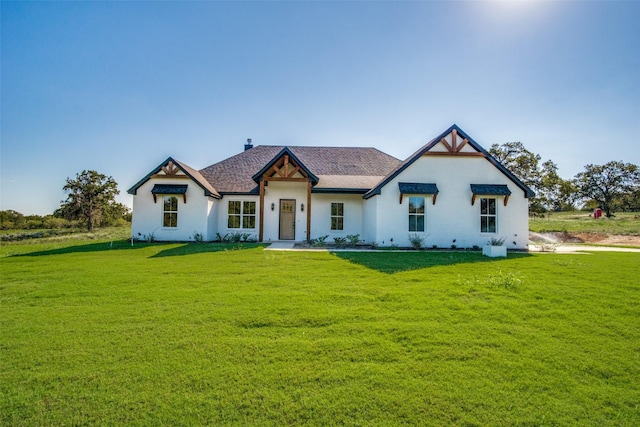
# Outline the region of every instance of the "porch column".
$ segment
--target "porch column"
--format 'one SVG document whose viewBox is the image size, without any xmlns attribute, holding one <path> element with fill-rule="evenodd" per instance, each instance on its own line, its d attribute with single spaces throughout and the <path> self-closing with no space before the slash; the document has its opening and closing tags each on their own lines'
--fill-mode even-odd
<svg viewBox="0 0 640 427">
<path fill-rule="evenodd" d="M 307 190 L 307 225 L 306 229 L 307 235 L 307 241 L 311 241 L 311 190 L 312 186 L 311 181 L 308 181 Z"/>
<path fill-rule="evenodd" d="M 260 202 L 259 224 L 259 234 L 258 241 L 263 243 L 264 214 L 264 198 L 265 188 L 264 179 L 260 180 L 260 199 L 259 204 Z"/>
</svg>

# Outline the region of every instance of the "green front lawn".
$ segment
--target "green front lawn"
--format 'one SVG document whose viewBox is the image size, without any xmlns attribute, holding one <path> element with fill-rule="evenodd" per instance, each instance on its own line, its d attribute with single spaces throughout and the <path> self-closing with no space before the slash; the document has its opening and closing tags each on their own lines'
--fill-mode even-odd
<svg viewBox="0 0 640 427">
<path fill-rule="evenodd" d="M 518 253 L 500 261 L 465 252 L 343 253 L 264 251 L 260 245 L 137 244 L 132 247 L 128 241 L 87 241 L 2 245 L 0 261 L 0 425 L 277 425 L 640 425 L 640 253 L 600 253 L 576 255 Z"/>
</svg>

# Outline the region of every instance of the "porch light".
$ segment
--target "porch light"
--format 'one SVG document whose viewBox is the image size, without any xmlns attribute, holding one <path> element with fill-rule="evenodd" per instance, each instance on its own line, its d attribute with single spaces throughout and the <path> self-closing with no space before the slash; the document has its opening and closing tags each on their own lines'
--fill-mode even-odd
<svg viewBox="0 0 640 427">
<path fill-rule="evenodd" d="M 304 205 L 305 204 L 301 203 L 301 212 L 304 212 Z"/>
<path fill-rule="evenodd" d="M 275 204 L 273 203 L 271 203 L 271 209 L 273 212 L 275 208 Z"/>
</svg>

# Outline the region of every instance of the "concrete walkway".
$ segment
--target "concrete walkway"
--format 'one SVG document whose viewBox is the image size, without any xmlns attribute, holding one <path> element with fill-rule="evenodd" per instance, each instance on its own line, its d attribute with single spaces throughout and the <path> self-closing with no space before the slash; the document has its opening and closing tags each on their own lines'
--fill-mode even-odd
<svg viewBox="0 0 640 427">
<path fill-rule="evenodd" d="M 285 242 L 277 241 L 279 242 L 274 242 L 264 249 L 265 250 L 272 250 L 287 251 L 294 250 L 294 248 L 295 242 L 291 241 L 291 242 L 287 241 Z"/>
</svg>

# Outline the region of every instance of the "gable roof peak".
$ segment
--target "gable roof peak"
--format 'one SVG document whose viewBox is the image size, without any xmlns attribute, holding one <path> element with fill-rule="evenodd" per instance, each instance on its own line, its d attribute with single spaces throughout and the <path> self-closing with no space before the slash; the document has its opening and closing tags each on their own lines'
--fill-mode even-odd
<svg viewBox="0 0 640 427">
<path fill-rule="evenodd" d="M 138 188 L 162 171 L 169 178 L 176 175 L 180 171 L 188 177 L 204 190 L 204 195 L 218 198 L 222 198 L 216 190 L 202 175 L 200 172 L 192 168 L 186 164 L 169 156 L 165 161 L 161 163 L 148 174 L 127 191 L 129 194 L 136 195 Z"/>
</svg>

